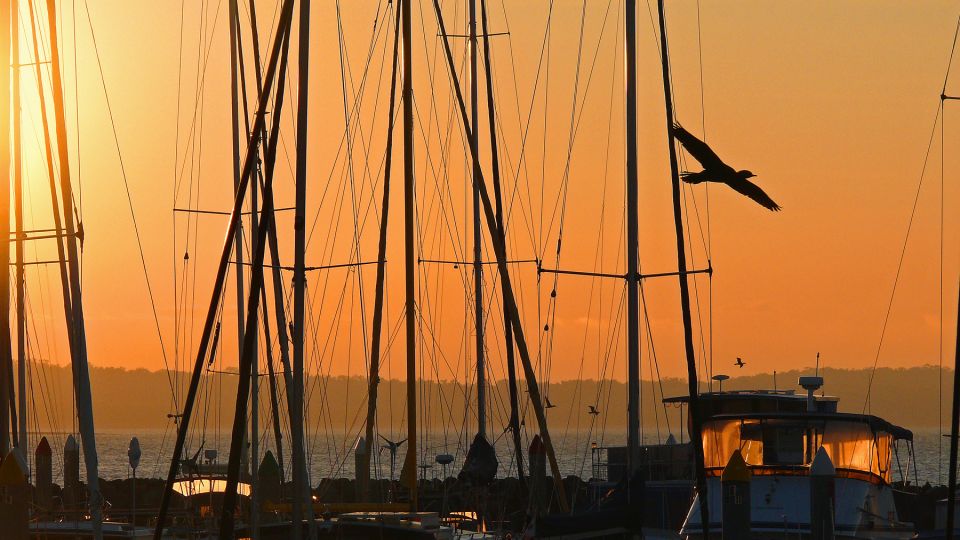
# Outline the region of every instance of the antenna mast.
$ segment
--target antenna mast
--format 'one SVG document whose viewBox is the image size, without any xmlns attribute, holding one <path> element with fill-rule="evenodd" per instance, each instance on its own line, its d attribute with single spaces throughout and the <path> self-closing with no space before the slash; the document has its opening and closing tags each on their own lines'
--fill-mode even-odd
<svg viewBox="0 0 960 540">
<path fill-rule="evenodd" d="M 636 0 L 627 0 L 625 4 L 625 33 L 626 65 L 625 69 L 626 115 L 626 168 L 627 236 L 626 256 L 627 262 L 628 346 L 628 439 L 629 481 L 640 468 L 640 345 L 639 289 L 638 218 L 637 131 L 636 52 Z"/>
<path fill-rule="evenodd" d="M 710 532 L 708 501 L 704 468 L 698 383 L 691 317 L 690 301 L 685 250 L 678 161 L 673 134 L 674 116 L 664 8 L 664 0 L 658 0 L 658 12 L 660 32 L 660 46 L 662 65 L 662 71 L 671 175 L 672 194 L 678 263 L 678 275 L 684 336 L 684 344 L 687 367 L 691 442 L 693 446 L 696 483 L 704 539 L 709 540 Z"/>
<path fill-rule="evenodd" d="M 471 160 L 472 168 L 471 189 L 472 193 L 474 258 L 474 303 L 476 350 L 477 400 L 478 435 L 486 439 L 486 393 L 483 315 L 483 276 L 481 216 L 479 190 L 477 185 L 479 160 Z M 479 154 L 478 104 L 478 92 L 477 75 L 478 71 L 477 40 L 476 0 L 469 0 L 469 22 L 470 82 L 471 125 L 475 128 L 471 131 L 470 142 L 473 156 Z"/>
<path fill-rule="evenodd" d="M 411 1 L 401 1 L 403 68 L 402 100 L 403 104 L 404 174 L 404 210 L 405 280 L 406 367 L 408 446 L 404 468 L 407 472 L 410 491 L 410 505 L 412 511 L 416 511 L 418 506 L 417 479 L 417 446 L 416 363 L 415 277 L 414 228 L 414 157 L 413 153 L 414 133 L 412 74 L 412 58 Z"/>
<path fill-rule="evenodd" d="M 494 105 L 493 76 L 491 64 L 490 37 L 487 21 L 486 0 L 481 0 L 481 14 L 484 55 L 488 119 L 492 168 L 492 178 L 496 208 L 496 217 L 501 240 L 506 247 L 506 225 L 503 214 L 496 122 L 496 110 Z M 523 451 L 520 432 L 518 391 L 517 384 L 513 334 L 507 309 L 503 307 L 504 331 L 510 405 L 509 427 L 512 433 L 518 477 L 521 484 L 526 484 L 523 469 Z M 501 281 L 501 296 L 506 296 L 508 291 Z M 479 197 L 479 189 L 476 192 Z"/>
</svg>

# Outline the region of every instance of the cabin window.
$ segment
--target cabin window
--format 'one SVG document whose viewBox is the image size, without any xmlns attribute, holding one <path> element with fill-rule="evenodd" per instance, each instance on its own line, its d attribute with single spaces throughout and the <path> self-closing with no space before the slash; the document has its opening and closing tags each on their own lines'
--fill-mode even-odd
<svg viewBox="0 0 960 540">
<path fill-rule="evenodd" d="M 819 448 L 823 447 L 837 469 L 855 470 L 872 473 L 887 481 L 891 481 L 891 467 L 893 436 L 882 431 L 874 432 L 870 425 L 864 422 L 814 419 L 807 420 L 773 418 L 769 419 L 732 419 L 706 422 L 703 431 L 705 467 L 719 470 L 725 467 L 733 452 L 739 450 L 748 465 L 759 467 L 805 467 L 810 465 Z"/>
<path fill-rule="evenodd" d="M 801 466 L 811 463 L 820 439 L 819 430 L 814 426 L 793 421 L 768 420 L 757 422 L 744 422 L 741 428 L 741 450 L 749 464 L 772 466 Z"/>
</svg>

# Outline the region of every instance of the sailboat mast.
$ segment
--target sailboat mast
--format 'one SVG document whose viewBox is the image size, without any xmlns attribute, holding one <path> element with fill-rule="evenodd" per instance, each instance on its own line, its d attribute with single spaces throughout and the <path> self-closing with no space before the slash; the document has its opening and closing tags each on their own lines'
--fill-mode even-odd
<svg viewBox="0 0 960 540">
<path fill-rule="evenodd" d="M 630 479 L 640 468 L 640 352 L 639 279 L 639 242 L 637 148 L 636 31 L 636 0 L 625 0 L 625 60 L 626 128 L 626 187 L 627 225 L 626 254 L 627 264 L 628 344 L 628 454 Z"/>
<path fill-rule="evenodd" d="M 478 167 L 477 172 L 477 183 L 480 193 L 484 214 L 495 252 L 498 270 L 504 290 L 504 303 L 515 335 L 517 348 L 523 367 L 530 398 L 553 476 L 556 494 L 561 511 L 565 512 L 569 510 L 565 489 L 549 432 L 541 395 L 525 338 L 517 304 L 508 270 L 506 249 L 500 234 L 493 205 L 486 189 L 482 173 Z M 432 2 L 439 27 L 449 74 L 451 79 L 464 131 L 471 137 L 474 128 L 471 124 L 448 40 L 439 0 L 433 0 Z M 479 156 L 471 148 L 472 158 L 478 162 Z"/>
<path fill-rule="evenodd" d="M 695 477 L 704 539 L 709 540 L 710 528 L 708 498 L 704 468 L 698 383 L 692 325 L 684 237 L 678 161 L 673 135 L 674 118 L 664 6 L 664 0 L 658 0 L 658 10 L 663 83 L 668 139 L 668 145 L 671 174 L 672 196 L 678 263 L 678 276 L 684 337 L 684 347 L 687 367 L 689 400 L 690 436 L 694 452 Z"/>
<path fill-rule="evenodd" d="M 229 0 L 229 13 L 231 60 L 230 74 L 231 80 L 231 117 L 232 135 L 231 140 L 234 194 L 239 194 L 240 184 L 240 142 L 241 132 L 239 117 L 240 98 L 239 93 L 239 76 L 238 71 L 240 67 L 238 0 Z M 258 432 L 256 397 L 257 393 L 256 350 L 254 345 L 253 364 L 251 369 L 250 398 L 254 403 L 250 411 L 250 431 L 248 439 L 251 447 L 250 471 L 251 475 L 252 501 L 250 508 L 251 523 L 254 539 L 258 538 L 258 513 L 256 477 Z M 236 276 L 238 355 L 243 353 L 245 324 L 243 307 L 245 295 L 244 288 L 245 273 L 243 255 L 243 224 L 236 229 L 234 240 L 235 244 Z M 248 182 L 251 198 L 251 238 L 256 235 L 257 208 L 256 203 L 256 182 Z M 255 251 L 255 246 L 251 246 L 251 252 Z M 245 134 L 244 138 L 255 135 Z"/>
<path fill-rule="evenodd" d="M 257 321 L 250 325 L 255 329 L 250 337 L 251 349 L 250 396 L 250 473 L 251 494 L 250 517 L 252 533 L 252 540 L 259 540 L 260 535 L 259 518 L 260 509 L 259 482 L 258 476 L 260 459 L 259 446 L 259 357 Z M 249 182 L 250 200 L 251 244 L 251 253 L 256 253 L 259 248 L 257 242 L 260 223 L 258 217 L 258 182 Z M 259 139 L 259 134 L 249 132 L 248 137 Z M 263 297 L 264 287 L 262 283 L 258 295 Z M 253 319 L 258 319 L 259 309 L 252 314 Z M 262 281 L 263 269 L 257 269 L 261 274 Z M 268 227 L 266 219 L 264 226 Z"/>
<path fill-rule="evenodd" d="M 227 269 L 230 263 L 234 233 L 241 219 L 243 198 L 238 196 L 234 201 L 221 250 L 210 301 L 205 317 L 186 397 L 182 409 L 173 450 L 154 530 L 154 540 L 160 540 L 163 534 L 173 490 L 173 485 L 180 470 L 181 458 L 198 393 L 202 374 L 209 350 L 221 299 L 224 291 Z M 265 74 L 262 88 L 259 93 L 252 131 L 256 132 L 264 130 L 264 117 L 269 94 L 265 89 L 272 88 L 277 71 L 277 65 L 281 50 L 286 43 L 285 37 L 289 29 L 292 14 L 293 0 L 283 0 L 278 19 L 276 32 Z M 245 189 L 245 184 L 251 177 L 256 156 L 256 146 L 251 139 L 247 145 L 241 176 L 241 187 Z"/>
<path fill-rule="evenodd" d="M 39 60 L 40 56 L 37 29 L 39 22 L 36 17 L 35 10 L 33 2 L 27 2 L 30 21 L 33 54 L 35 61 L 35 76 L 44 144 L 44 148 L 54 228 L 58 235 L 54 240 L 57 250 L 58 267 L 62 293 L 66 330 L 69 337 L 68 343 L 72 360 L 75 354 L 75 347 L 74 343 L 70 285 L 68 275 L 64 243 L 68 240 L 61 236 L 64 230 L 62 224 L 52 153 L 52 146 L 43 81 L 43 72 Z"/>
<path fill-rule="evenodd" d="M 948 480 L 948 490 L 946 524 L 946 540 L 954 540 L 957 476 L 958 444 L 958 439 L 960 424 L 960 297 L 958 297 L 958 315 L 953 386 L 951 417 L 950 446 Z"/>
<path fill-rule="evenodd" d="M 295 232 L 293 340 L 293 394 L 287 396 L 294 403 L 290 410 L 295 413 L 292 428 L 294 471 L 294 494 L 293 517 L 297 526 L 293 527 L 293 539 L 298 540 L 301 536 L 300 519 L 307 517 L 311 539 L 316 538 L 316 529 L 312 517 L 312 503 L 309 476 L 306 466 L 303 412 L 304 408 L 304 338 L 306 274 L 305 269 L 306 235 L 307 140 L 309 77 L 310 0 L 301 0 L 299 13 L 298 46 L 298 71 L 295 191 L 295 209 L 294 226 Z"/>
<path fill-rule="evenodd" d="M 489 33 L 485 0 L 481 0 L 481 16 L 484 53 L 484 66 L 486 87 L 488 120 L 491 152 L 491 168 L 495 199 L 497 222 L 501 241 L 506 247 L 506 226 L 503 214 L 503 210 L 496 123 L 496 112 L 494 101 Z M 509 427 L 512 432 L 515 454 L 514 460 L 517 467 L 518 479 L 521 483 L 525 483 L 523 468 L 523 452 L 520 433 L 519 418 L 519 403 L 514 352 L 513 334 L 507 309 L 503 307 L 504 329 L 510 408 Z M 509 293 L 501 281 L 502 297 Z"/>
<path fill-rule="evenodd" d="M 256 232 L 255 249 L 252 255 L 250 293 L 246 304 L 247 314 L 244 341 L 240 351 L 239 377 L 226 481 L 220 517 L 220 538 L 232 538 L 234 534 L 234 514 L 237 502 L 242 450 L 246 433 L 252 367 L 256 360 L 257 315 L 264 281 L 264 259 L 268 221 Z M 273 212 L 273 174 L 285 86 L 289 39 L 289 27 L 283 39 L 284 47 L 280 62 L 280 74 L 277 84 L 274 102 L 274 113 L 268 149 L 265 159 L 267 170 L 263 194 L 262 212 L 266 215 Z M 256 141 L 257 132 L 253 131 L 248 141 L 248 148 L 254 155 L 258 153 Z M 243 193 L 247 187 L 244 182 L 237 194 L 236 202 L 241 202 Z M 245 168 L 245 178 L 252 176 L 253 172 Z M 254 206 L 254 212 L 259 210 Z"/>
<path fill-rule="evenodd" d="M 480 200 L 477 182 L 479 164 L 478 160 L 471 160 L 473 165 L 471 183 L 473 215 L 474 269 L 474 305 L 476 346 L 477 404 L 478 434 L 486 438 L 486 391 L 483 322 L 483 272 L 482 249 L 482 232 Z M 471 125 L 478 126 L 478 91 L 477 76 L 478 70 L 476 0 L 469 0 L 469 33 Z M 474 129 L 469 140 L 474 155 L 479 153 L 479 129 Z"/>
<path fill-rule="evenodd" d="M 277 334 L 280 351 L 281 371 L 286 387 L 291 390 L 294 386 L 290 356 L 290 342 L 284 302 L 283 282 L 276 230 L 276 223 L 274 214 L 262 216 L 268 221 L 268 244 L 271 254 L 271 260 L 275 315 L 277 322 Z M 249 16 L 251 27 L 254 67 L 258 95 L 263 91 L 263 77 L 260 61 L 260 49 L 255 0 L 249 0 Z M 275 393 L 275 376 L 271 375 L 271 397 L 273 404 L 278 464 L 283 478 L 284 464 L 279 424 L 278 399 Z M 302 418 L 301 407 L 291 399 L 288 390 L 287 409 L 291 424 L 291 432 L 297 431 L 297 424 L 302 425 L 302 421 L 298 423 L 295 418 Z M 303 449 L 302 444 L 299 449 L 294 446 L 292 453 L 302 452 L 300 459 L 294 458 L 294 477 L 308 478 L 305 459 L 302 455 Z M 261 144 L 268 144 L 265 123 L 261 128 Z M 265 320 L 265 336 L 269 342 L 269 327 Z M 258 179 L 263 183 L 262 171 L 258 171 Z M 274 368 L 271 362 L 269 366 L 271 374 Z M 312 506 L 306 515 L 312 516 Z M 266 317 L 266 302 L 264 298 L 264 312 Z M 273 357 L 268 353 L 268 359 Z M 302 433 L 299 438 L 303 440 Z"/>
<path fill-rule="evenodd" d="M 414 196 L 414 156 L 413 152 L 414 136 L 413 94 L 412 81 L 412 26 L 410 0 L 401 2 L 403 66 L 402 96 L 403 104 L 404 214 L 405 282 L 406 366 L 407 409 L 407 449 L 405 469 L 408 473 L 411 512 L 418 509 L 417 477 L 417 411 L 416 380 L 416 349 L 415 276 L 414 223 L 415 219 Z"/>
<path fill-rule="evenodd" d="M 8 365 L 12 362 L 10 341 L 9 316 L 10 282 L 8 268 L 10 253 L 10 223 L 9 219 L 10 201 L 10 103 L 11 97 L 10 93 L 11 11 L 9 4 L 4 6 L 0 16 L 0 56 L 3 60 L 2 75 L 0 79 L 0 119 L 2 123 L 0 130 L 0 169 L 3 173 L 3 181 L 0 191 L 0 216 L 7 216 L 0 220 L 0 261 L 5 271 L 0 272 L 0 431 L 0 450 L 5 458 L 11 447 L 11 410 L 13 382 L 9 376 Z"/>
<path fill-rule="evenodd" d="M 378 243 L 378 254 L 370 355 L 367 413 L 365 423 L 364 439 L 366 443 L 366 452 L 361 455 L 361 466 L 357 480 L 362 500 L 367 500 L 369 493 L 370 461 L 371 462 L 377 406 L 384 302 L 385 298 L 385 281 L 387 236 L 389 217 L 390 186 L 392 175 L 394 131 L 396 120 L 395 114 L 398 64 L 399 58 L 400 17 L 402 10 L 400 4 L 405 0 L 397 0 L 392 59 L 387 140 L 385 150 L 383 189 L 381 219 Z"/>
<path fill-rule="evenodd" d="M 16 282 L 16 301 L 18 380 L 18 408 L 19 434 L 18 441 L 25 463 L 29 455 L 27 431 L 26 368 L 26 324 L 24 300 L 25 296 L 25 284 L 23 240 L 23 187 L 22 178 L 21 115 L 20 106 L 21 100 L 20 77 L 19 26 L 19 1 L 12 1 L 11 33 L 13 76 L 13 149 L 14 171 L 14 210 L 15 214 L 16 256 L 15 278 Z"/>
<path fill-rule="evenodd" d="M 234 193 L 237 194 L 240 184 L 240 132 L 238 104 L 239 100 L 238 79 L 238 68 L 237 31 L 238 11 L 237 0 L 230 0 L 229 4 L 231 63 L 230 71 L 231 83 L 231 117 L 232 135 L 231 140 Z M 244 289 L 243 236 L 242 225 L 236 228 L 234 237 L 235 249 L 235 266 L 237 309 L 238 354 L 243 344 L 244 318 L 243 309 Z"/>
<path fill-rule="evenodd" d="M 47 11 L 51 52 L 52 93 L 54 105 L 60 169 L 61 192 L 63 203 L 70 285 L 72 298 L 73 341 L 75 355 L 73 359 L 78 420 L 86 468 L 89 497 L 89 509 L 93 526 L 93 535 L 96 540 L 102 540 L 102 504 L 99 488 L 98 465 L 91 393 L 80 282 L 78 239 L 74 222 L 74 212 L 67 138 L 56 19 L 56 0 L 47 0 Z"/>
</svg>

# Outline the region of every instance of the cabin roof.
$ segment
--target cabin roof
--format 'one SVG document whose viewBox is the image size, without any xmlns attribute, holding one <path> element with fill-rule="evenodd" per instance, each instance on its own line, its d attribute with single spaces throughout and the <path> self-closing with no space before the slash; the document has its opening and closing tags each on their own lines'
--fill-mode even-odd
<svg viewBox="0 0 960 540">
<path fill-rule="evenodd" d="M 799 394 L 792 390 L 737 390 L 718 392 L 706 392 L 699 395 L 700 399 L 711 400 L 741 399 L 746 398 L 762 400 L 787 400 L 806 401 L 807 397 L 805 394 Z M 689 395 L 681 395 L 665 398 L 663 399 L 663 403 L 689 403 Z M 814 396 L 817 401 L 836 402 L 840 399 L 833 396 Z"/>
</svg>

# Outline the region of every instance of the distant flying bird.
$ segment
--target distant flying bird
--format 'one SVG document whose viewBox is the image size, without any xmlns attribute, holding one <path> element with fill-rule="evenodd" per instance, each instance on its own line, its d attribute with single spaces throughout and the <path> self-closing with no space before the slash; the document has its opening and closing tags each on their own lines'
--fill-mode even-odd
<svg viewBox="0 0 960 540">
<path fill-rule="evenodd" d="M 782 208 L 776 203 L 758 186 L 746 179 L 756 176 L 749 170 L 738 171 L 723 162 L 707 144 L 688 132 L 680 124 L 675 124 L 673 132 L 675 137 L 689 153 L 693 157 L 703 166 L 704 170 L 697 172 L 682 172 L 681 176 L 684 182 L 695 184 L 706 182 L 724 183 L 736 191 L 750 198 L 764 207 L 772 211 L 778 211 Z"/>
<path fill-rule="evenodd" d="M 547 409 L 554 408 L 557 406 L 549 400 L 549 397 L 545 397 L 545 401 L 546 403 L 545 408 Z"/>
<path fill-rule="evenodd" d="M 745 363 L 740 357 L 737 357 L 735 364 L 736 366 L 740 368 L 744 367 Z"/>
<path fill-rule="evenodd" d="M 600 414 L 600 410 L 599 412 L 594 405 L 588 405 L 588 413 L 591 415 L 596 416 Z"/>
</svg>

